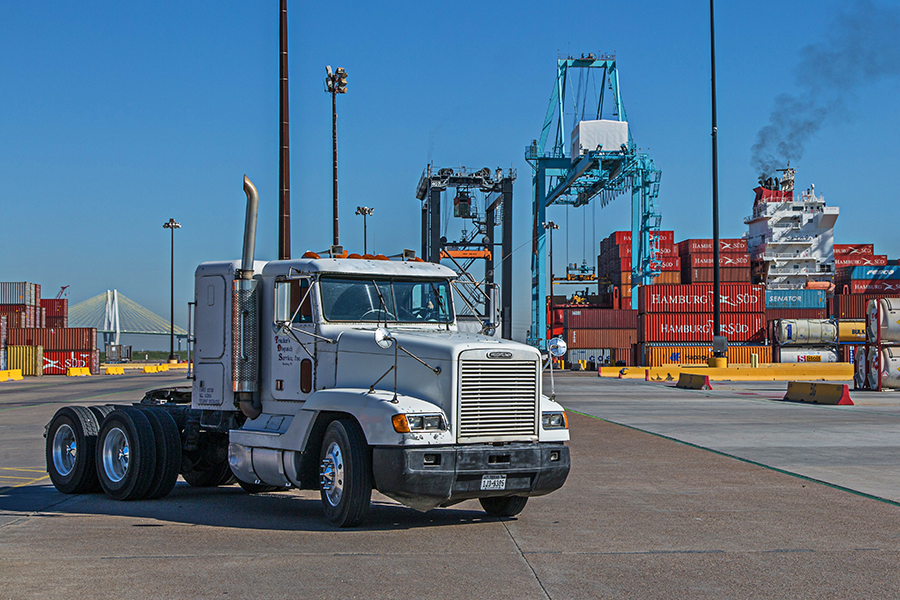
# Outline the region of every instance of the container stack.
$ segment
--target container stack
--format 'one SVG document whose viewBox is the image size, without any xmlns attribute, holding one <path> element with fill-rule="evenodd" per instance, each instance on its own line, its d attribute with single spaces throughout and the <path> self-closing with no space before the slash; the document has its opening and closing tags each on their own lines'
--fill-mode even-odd
<svg viewBox="0 0 900 600">
<path fill-rule="evenodd" d="M 589 306 L 582 307 L 568 307 L 563 310 L 568 351 L 567 362 L 571 364 L 584 361 L 588 370 L 594 370 L 597 366 L 606 365 L 633 366 L 633 346 L 636 341 L 637 311 L 629 309 L 607 309 Z"/>
<path fill-rule="evenodd" d="M 660 366 L 664 364 L 699 364 L 707 362 L 712 353 L 712 339 L 714 331 L 714 289 L 712 284 L 686 284 L 682 285 L 657 285 L 643 286 L 640 291 L 637 324 L 637 343 L 636 357 L 645 366 Z M 720 295 L 720 317 L 721 333 L 729 339 L 728 358 L 730 364 L 750 364 L 754 353 L 761 364 L 771 362 L 771 347 L 765 345 L 766 329 L 763 285 L 733 284 L 722 284 Z"/>
<path fill-rule="evenodd" d="M 882 266 L 848 266 L 837 268 L 835 278 L 836 289 L 841 295 L 852 294 L 862 294 L 875 293 L 885 295 L 900 295 L 900 265 L 884 265 Z"/>
<path fill-rule="evenodd" d="M 887 255 L 874 255 L 874 244 L 834 244 L 833 249 L 834 253 L 835 269 L 859 266 L 883 266 L 887 265 Z"/>
<path fill-rule="evenodd" d="M 689 284 L 706 283 L 713 283 L 715 262 L 713 239 L 688 239 L 677 243 L 677 251 L 680 258 L 681 268 L 681 283 Z M 747 251 L 747 239 L 719 239 L 719 253 L 720 283 L 750 283 L 750 256 Z"/>
<path fill-rule="evenodd" d="M 631 288 L 632 235 L 630 231 L 616 231 L 603 240 L 600 245 L 600 253 L 598 257 L 597 276 L 602 279 L 609 279 L 614 289 L 608 291 L 608 297 L 613 308 L 630 308 Z M 676 253 L 674 242 L 674 231 L 660 231 L 653 234 L 658 236 L 658 250 L 660 275 L 656 277 L 655 284 L 676 284 L 681 282 L 681 262 Z"/>
<path fill-rule="evenodd" d="M 69 367 L 88 367 L 93 375 L 99 373 L 99 352 L 97 348 L 95 328 L 68 328 L 68 299 L 42 299 L 40 295 L 41 285 L 24 282 L 0 283 L 0 344 L 3 348 L 1 356 L 9 369 L 22 369 L 24 375 L 65 375 Z"/>
</svg>

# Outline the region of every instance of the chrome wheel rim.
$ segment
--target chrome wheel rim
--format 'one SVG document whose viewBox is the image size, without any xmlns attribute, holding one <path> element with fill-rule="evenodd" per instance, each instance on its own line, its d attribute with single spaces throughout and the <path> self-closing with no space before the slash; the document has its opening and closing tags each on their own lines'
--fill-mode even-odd
<svg viewBox="0 0 900 600">
<path fill-rule="evenodd" d="M 102 462 L 106 477 L 112 482 L 117 483 L 124 479 L 128 469 L 130 456 L 129 441 L 126 435 L 120 428 L 116 427 L 109 430 L 104 439 L 102 451 Z"/>
<path fill-rule="evenodd" d="M 337 506 L 340 502 L 342 496 L 344 481 L 344 475 L 343 454 L 341 449 L 337 442 L 333 442 L 329 445 L 320 467 L 320 482 L 321 488 L 331 506 Z"/>
<path fill-rule="evenodd" d="M 53 439 L 52 448 L 52 456 L 54 467 L 59 474 L 63 476 L 68 476 L 74 469 L 77 458 L 77 443 L 74 431 L 68 424 L 62 424 L 56 431 Z"/>
</svg>

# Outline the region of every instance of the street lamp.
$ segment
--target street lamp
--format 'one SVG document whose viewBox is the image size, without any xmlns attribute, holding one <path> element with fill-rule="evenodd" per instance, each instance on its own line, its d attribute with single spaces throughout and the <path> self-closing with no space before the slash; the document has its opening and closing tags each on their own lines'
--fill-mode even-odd
<svg viewBox="0 0 900 600">
<path fill-rule="evenodd" d="M 364 219 L 364 254 L 367 254 L 367 216 L 371 216 L 374 212 L 374 208 L 366 207 L 357 207 L 355 215 L 362 215 Z"/>
<path fill-rule="evenodd" d="M 542 227 L 549 232 L 549 257 L 548 261 L 549 265 L 548 271 L 549 275 L 549 291 L 548 312 L 553 300 L 553 272 L 552 257 L 553 253 L 552 238 L 552 233 L 554 229 L 558 230 L 559 226 L 552 221 L 542 223 Z M 548 334 L 548 339 L 553 336 Z M 552 312 L 550 312 L 551 317 L 552 319 Z"/>
<path fill-rule="evenodd" d="M 333 245 L 339 245 L 338 209 L 338 183 L 337 160 L 336 109 L 336 95 L 348 92 L 346 82 L 347 74 L 343 67 L 337 67 L 333 73 L 330 64 L 326 68 L 325 91 L 332 94 L 333 124 Z"/>
<path fill-rule="evenodd" d="M 174 230 L 182 226 L 171 217 L 168 222 L 164 223 L 163 227 L 171 230 L 171 246 L 170 283 L 170 353 L 168 362 L 173 364 L 178 362 L 178 357 L 174 352 Z"/>
</svg>

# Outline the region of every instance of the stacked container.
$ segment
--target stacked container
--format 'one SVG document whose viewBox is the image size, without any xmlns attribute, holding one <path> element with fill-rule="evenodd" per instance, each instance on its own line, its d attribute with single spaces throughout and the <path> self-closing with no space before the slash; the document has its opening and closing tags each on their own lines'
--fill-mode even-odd
<svg viewBox="0 0 900 600">
<path fill-rule="evenodd" d="M 96 342 L 96 328 L 33 328 L 29 329 L 9 329 L 8 340 L 9 345 L 30 346 L 43 346 L 43 367 L 42 374 L 60 374 L 64 375 L 69 367 L 89 367 L 93 375 L 99 373 L 99 353 Z"/>
<path fill-rule="evenodd" d="M 51 328 L 68 327 L 68 300 L 64 298 L 60 299 L 41 299 L 41 307 L 44 309 L 46 317 L 45 327 Z"/>
<path fill-rule="evenodd" d="M 714 279 L 715 258 L 714 251 L 713 239 L 688 239 L 677 243 L 677 249 L 681 264 L 681 283 L 712 283 Z M 747 243 L 745 239 L 719 239 L 719 257 L 720 283 L 750 283 L 750 257 L 747 251 Z"/>
<path fill-rule="evenodd" d="M 836 269 L 859 266 L 883 266 L 887 265 L 887 259 L 886 255 L 874 255 L 874 248 L 873 244 L 833 244 L 835 267 Z"/>
<path fill-rule="evenodd" d="M 636 338 L 636 319 L 637 311 L 629 309 L 608 309 L 586 306 L 584 307 L 568 307 L 563 309 L 567 344 L 569 349 L 567 359 L 570 363 L 582 360 L 589 362 L 588 368 L 592 369 L 602 364 L 629 366 L 633 366 L 632 351 Z"/>
<path fill-rule="evenodd" d="M 658 366 L 665 363 L 697 364 L 707 359 L 711 353 L 714 330 L 714 286 L 710 284 L 662 285 L 643 286 L 640 292 L 637 325 L 638 348 L 637 354 L 645 366 Z M 759 362 L 771 362 L 771 349 L 765 345 L 766 336 L 763 286 L 746 284 L 722 284 L 720 292 L 720 322 L 722 335 L 728 338 L 730 346 L 750 346 L 749 350 L 730 350 L 734 363 L 749 363 L 751 354 L 757 354 Z"/>
<path fill-rule="evenodd" d="M 630 307 L 630 299 L 632 294 L 631 285 L 632 236 L 630 231 L 619 231 L 613 233 L 601 242 L 597 270 L 598 277 L 610 280 L 613 289 L 608 290 L 613 308 L 623 308 Z M 652 265 L 662 271 L 655 279 L 655 283 L 680 283 L 680 261 L 675 252 L 674 231 L 660 231 L 651 233 L 657 240 L 658 260 Z"/>
<path fill-rule="evenodd" d="M 878 293 L 885 295 L 900 295 L 900 265 L 887 265 L 885 266 L 850 266 L 837 268 L 835 280 L 836 288 L 841 294 L 855 294 Z"/>
<path fill-rule="evenodd" d="M 866 344 L 856 352 L 854 384 L 857 389 L 870 389 L 879 391 L 883 389 L 900 389 L 900 298 L 881 298 L 868 301 L 866 320 Z"/>
<path fill-rule="evenodd" d="M 0 370 L 4 370 L 8 369 L 7 354 L 7 341 L 8 319 L 7 315 L 0 315 Z"/>
</svg>

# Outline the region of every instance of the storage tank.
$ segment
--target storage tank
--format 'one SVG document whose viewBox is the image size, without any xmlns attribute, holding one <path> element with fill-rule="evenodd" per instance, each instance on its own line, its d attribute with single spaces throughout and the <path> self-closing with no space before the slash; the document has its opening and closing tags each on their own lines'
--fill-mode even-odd
<svg viewBox="0 0 900 600">
<path fill-rule="evenodd" d="M 866 360 L 868 384 L 871 389 L 878 389 L 881 358 L 877 348 L 870 348 L 867 352 Z"/>
<path fill-rule="evenodd" d="M 900 343 L 900 298 L 882 298 L 875 300 L 869 300 L 867 307 L 867 334 L 870 342 L 877 342 L 880 327 L 880 343 Z"/>
<path fill-rule="evenodd" d="M 881 377 L 881 388 L 900 389 L 900 348 L 894 347 L 883 347 L 880 353 Z"/>
<path fill-rule="evenodd" d="M 834 363 L 838 362 L 838 354 L 836 349 L 827 347 L 805 346 L 783 347 L 779 349 L 780 363 Z"/>
<path fill-rule="evenodd" d="M 863 346 L 857 349 L 854 359 L 854 381 L 855 389 L 865 389 L 867 386 L 867 348 Z"/>
<path fill-rule="evenodd" d="M 841 343 L 858 343 L 867 341 L 867 321 L 840 321 L 838 324 L 838 341 Z"/>
<path fill-rule="evenodd" d="M 775 336 L 780 345 L 784 346 L 803 345 L 813 345 L 832 344 L 836 343 L 838 338 L 836 325 L 833 321 L 827 320 L 799 319 L 781 319 L 775 328 Z"/>
</svg>

